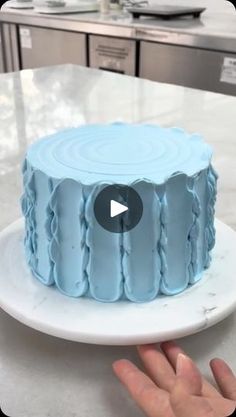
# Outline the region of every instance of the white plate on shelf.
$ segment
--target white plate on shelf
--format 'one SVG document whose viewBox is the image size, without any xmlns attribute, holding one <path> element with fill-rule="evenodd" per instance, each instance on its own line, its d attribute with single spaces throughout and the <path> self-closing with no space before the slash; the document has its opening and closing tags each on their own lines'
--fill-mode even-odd
<svg viewBox="0 0 236 417">
<path fill-rule="evenodd" d="M 33 3 L 32 1 L 22 1 L 10 0 L 6 2 L 5 2 L 2 7 L 1 10 L 8 9 L 6 8 L 21 9 L 32 9 L 34 8 Z"/>
<path fill-rule="evenodd" d="M 99 5 L 97 2 L 85 1 L 79 1 L 78 4 L 68 4 L 64 6 L 56 7 L 52 7 L 45 5 L 37 5 L 37 3 L 35 3 L 34 10 L 36 13 L 47 14 L 63 14 L 78 13 L 95 12 L 99 10 Z"/>
<path fill-rule="evenodd" d="M 124 301 L 115 303 L 103 303 L 84 298 L 77 299 L 64 296 L 54 287 L 46 287 L 31 275 L 24 258 L 23 239 L 23 218 L 13 223 L 0 233 L 0 306 L 13 317 L 23 323 L 35 329 L 51 335 L 70 340 L 87 343 L 111 345 L 128 345 L 149 343 L 178 338 L 198 332 L 220 321 L 230 314 L 236 307 L 236 233 L 222 222 L 216 220 L 217 238 L 217 243 L 213 253 L 213 260 L 211 266 L 204 274 L 202 280 L 179 295 L 173 296 L 162 296 L 151 302 L 138 304 Z"/>
</svg>

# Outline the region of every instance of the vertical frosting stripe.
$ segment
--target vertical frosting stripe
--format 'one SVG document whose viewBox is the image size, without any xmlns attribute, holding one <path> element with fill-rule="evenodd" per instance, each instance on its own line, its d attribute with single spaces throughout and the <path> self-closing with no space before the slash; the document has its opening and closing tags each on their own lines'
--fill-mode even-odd
<svg viewBox="0 0 236 417">
<path fill-rule="evenodd" d="M 25 235 L 24 242 L 25 246 L 26 260 L 32 270 L 35 271 L 37 267 L 37 236 L 36 231 L 35 212 L 36 196 L 35 191 L 34 172 L 25 159 L 22 170 L 23 174 L 24 193 L 21 199 L 21 206 L 22 212 L 25 218 Z"/>
<path fill-rule="evenodd" d="M 167 226 L 168 212 L 168 208 L 165 190 L 165 187 L 159 186 L 157 186 L 157 195 L 158 195 L 161 202 L 160 213 L 160 238 L 158 244 L 158 252 L 160 257 L 161 265 L 161 284 L 160 288 L 162 291 L 162 283 L 166 278 L 168 270 L 167 259 L 166 254 L 168 241 L 167 240 Z"/>
<path fill-rule="evenodd" d="M 215 206 L 217 190 L 217 182 L 218 176 L 216 172 L 211 165 L 210 165 L 207 171 L 207 188 L 208 192 L 207 209 L 207 224 L 205 232 L 205 238 L 207 247 L 205 263 L 205 268 L 208 268 L 211 260 L 211 257 L 210 252 L 213 248 L 215 244 L 215 231 L 214 222 Z"/>
<path fill-rule="evenodd" d="M 33 188 L 37 197 L 35 200 L 34 209 L 34 217 L 35 231 L 36 247 L 35 254 L 37 261 L 34 266 L 33 271 L 34 273 L 40 281 L 47 285 L 51 285 L 54 281 L 52 276 L 50 272 L 50 260 L 48 251 L 47 240 L 47 233 L 46 229 L 45 224 L 47 220 L 47 206 L 50 193 L 48 177 L 42 172 L 37 170 L 38 171 L 34 171 L 34 184 Z"/>
<path fill-rule="evenodd" d="M 191 246 L 188 238 L 190 229 L 192 224 L 192 215 L 193 195 L 188 189 L 187 185 L 188 177 L 183 174 L 177 174 L 168 180 L 162 200 L 161 220 L 162 224 L 162 230 L 160 242 L 160 248 L 162 255 L 162 271 L 161 290 L 163 294 L 170 295 L 175 294 L 184 290 L 187 286 L 189 282 L 189 266 L 191 259 Z"/>
<path fill-rule="evenodd" d="M 191 255 L 189 264 L 188 268 L 189 276 L 189 282 L 192 283 L 198 280 L 199 278 L 197 275 L 197 267 L 198 251 L 198 247 L 197 243 L 199 238 L 200 227 L 199 222 L 199 218 L 201 211 L 200 201 L 195 189 L 196 176 L 188 179 L 188 189 L 192 194 L 193 199 L 192 202 L 192 224 L 191 224 L 188 237 L 190 245 L 191 251 Z"/>
<path fill-rule="evenodd" d="M 192 253 L 191 260 L 192 272 L 190 275 L 190 283 L 193 284 L 198 281 L 201 277 L 204 269 L 206 252 L 207 250 L 205 237 L 205 233 L 207 222 L 207 170 L 203 170 L 197 175 L 193 179 L 193 184 L 192 191 L 194 196 L 193 207 L 193 216 L 195 219 L 195 228 L 193 222 L 193 227 L 190 232 L 190 239 L 192 246 Z"/>
<path fill-rule="evenodd" d="M 86 216 L 88 228 L 87 233 L 87 244 L 90 249 L 90 254 L 87 268 L 89 284 L 89 292 L 92 297 L 99 301 L 110 302 L 118 300 L 123 295 L 123 278 L 121 264 L 121 237 L 119 233 L 112 233 L 101 227 L 96 220 L 93 209 L 96 196 L 105 186 L 96 186 L 88 198 L 86 206 Z"/>
<path fill-rule="evenodd" d="M 52 213 L 51 220 L 51 239 L 49 245 L 49 251 L 51 259 L 53 263 L 53 273 L 56 285 L 62 292 L 69 296 L 78 297 L 84 294 L 87 290 L 88 284 L 86 275 L 83 268 L 84 264 L 83 260 L 84 252 L 80 215 L 81 204 L 83 200 L 81 184 L 71 179 L 65 179 L 60 182 L 53 191 L 49 204 Z"/>
<path fill-rule="evenodd" d="M 88 189 L 89 187 L 82 186 L 81 201 L 80 200 L 79 213 L 79 217 L 81 232 L 81 246 L 82 268 L 84 280 L 87 282 L 87 289 L 89 285 L 88 282 L 88 265 L 90 253 L 90 248 L 89 246 L 87 237 L 88 233 L 88 220 L 86 216 L 87 206 L 89 201 L 88 196 L 89 191 Z"/>
<path fill-rule="evenodd" d="M 144 181 L 140 181 L 131 185 L 136 190 L 144 203 L 142 218 L 135 228 L 123 234 L 123 247 L 122 266 L 124 278 L 124 288 L 126 297 L 131 301 L 140 302 L 149 301 L 155 298 L 159 290 L 160 279 L 161 275 L 160 270 L 160 257 L 157 248 L 160 235 L 160 202 L 158 197 L 155 192 L 155 185 Z"/>
</svg>

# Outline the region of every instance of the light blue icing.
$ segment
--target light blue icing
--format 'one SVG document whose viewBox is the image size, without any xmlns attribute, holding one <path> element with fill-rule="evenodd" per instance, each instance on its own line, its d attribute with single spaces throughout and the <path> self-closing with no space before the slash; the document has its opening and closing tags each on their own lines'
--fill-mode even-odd
<svg viewBox="0 0 236 417">
<path fill-rule="evenodd" d="M 187 286 L 189 282 L 189 266 L 191 259 L 191 243 L 188 238 L 190 229 L 193 223 L 193 214 L 192 210 L 193 202 L 193 196 L 188 187 L 188 177 L 184 174 L 179 174 L 173 176 L 166 184 L 164 196 L 162 200 L 163 207 L 162 214 L 162 239 L 161 246 L 164 253 L 164 264 L 165 266 L 162 273 L 161 290 L 163 294 L 171 295 L 184 290 Z M 185 260 L 181 262 L 178 260 Z"/>
<path fill-rule="evenodd" d="M 188 267 L 189 282 L 193 284 L 193 283 L 197 281 L 202 276 L 198 272 L 198 265 L 200 265 L 200 260 L 198 257 L 198 243 L 200 240 L 200 221 L 199 219 L 201 214 L 201 210 L 200 201 L 198 195 L 195 190 L 196 178 L 192 177 L 189 186 L 189 190 L 192 195 L 192 223 L 191 227 L 189 231 L 188 239 L 190 244 L 190 257 Z M 201 265 L 200 272 L 201 272 L 203 268 Z M 201 173 L 200 175 L 202 175 L 202 171 Z"/>
<path fill-rule="evenodd" d="M 25 238 L 24 240 L 26 252 L 26 259 L 31 269 L 36 272 L 37 264 L 37 245 L 36 240 L 37 236 L 36 232 L 35 211 L 35 205 L 36 199 L 35 195 L 34 178 L 34 173 L 28 165 L 26 159 L 24 162 L 22 171 L 23 175 L 23 183 L 25 192 L 21 199 L 21 204 L 22 212 L 25 217 Z"/>
<path fill-rule="evenodd" d="M 110 125 L 90 125 L 64 131 L 42 139 L 31 146 L 28 150 L 23 167 L 24 194 L 21 201 L 23 213 L 25 217 L 25 248 L 27 261 L 34 275 L 46 285 L 55 285 L 64 294 L 75 297 L 88 296 L 103 302 L 113 302 L 123 298 L 136 302 L 150 301 L 160 294 L 173 295 L 182 291 L 201 278 L 203 271 L 210 263 L 210 254 L 215 242 L 214 215 L 217 176 L 210 163 L 212 151 L 199 135 L 189 135 L 182 130 L 177 128 L 167 129 L 152 125 L 139 125 L 114 124 Z M 121 234 L 108 232 L 97 223 L 93 209 L 95 198 L 104 187 L 116 183 L 130 185 L 138 192 L 143 202 L 143 215 L 138 225 L 130 231 Z"/>
<path fill-rule="evenodd" d="M 65 179 L 56 186 L 49 200 L 49 204 L 52 214 L 50 228 L 48 231 L 49 241 L 48 250 L 49 256 L 53 264 L 53 274 L 54 280 L 58 288 L 65 294 L 73 296 L 81 296 L 87 291 L 88 285 L 88 281 L 86 272 L 87 260 L 87 254 L 85 249 L 84 239 L 80 216 L 84 214 L 81 210 L 82 190 L 81 184 L 71 179 Z"/>
<path fill-rule="evenodd" d="M 216 172 L 212 166 L 210 165 L 207 172 L 207 189 L 208 193 L 207 208 L 207 222 L 205 232 L 206 247 L 207 247 L 206 253 L 205 264 L 205 268 L 208 268 L 210 264 L 211 258 L 210 252 L 213 248 L 215 244 L 215 238 L 214 215 L 215 211 L 216 193 L 216 185 L 218 177 L 217 173 Z"/>
<path fill-rule="evenodd" d="M 121 235 L 117 233 L 112 233 L 102 228 L 95 218 L 93 208 L 95 199 L 98 194 L 107 184 L 98 184 L 93 190 L 89 198 L 90 200 L 87 206 L 86 214 L 88 222 L 87 243 L 90 249 L 89 251 L 88 276 L 90 291 L 90 295 L 97 300 L 105 302 L 110 301 L 117 301 L 122 296 L 123 290 L 123 280 L 120 255 L 120 245 Z"/>
<path fill-rule="evenodd" d="M 118 123 L 107 125 L 88 125 L 66 130 L 44 138 L 30 146 L 27 153 L 27 159 L 34 168 L 40 170 L 52 178 L 69 178 L 79 181 L 84 185 L 94 184 L 98 182 L 109 183 L 129 184 L 144 178 L 156 184 L 162 184 L 176 172 L 181 172 L 191 176 L 208 167 L 212 152 L 211 148 L 196 134 L 189 135 L 181 129 L 173 128 L 164 128 L 154 125 L 131 125 Z"/>
<path fill-rule="evenodd" d="M 205 267 L 205 263 L 206 253 L 208 252 L 208 248 L 206 244 L 205 233 L 208 221 L 207 212 L 207 200 L 208 196 L 207 181 L 207 176 L 208 167 L 206 169 L 197 174 L 193 179 L 193 185 L 192 190 L 194 197 L 195 203 L 193 207 L 194 222 L 194 226 L 191 232 L 190 238 L 193 246 L 192 259 L 192 272 L 190 278 L 190 283 L 193 284 L 201 278 L 203 271 Z"/>
<path fill-rule="evenodd" d="M 158 252 L 158 244 L 160 237 L 160 200 L 155 191 L 155 184 L 144 181 L 138 181 L 131 186 L 137 191 L 141 198 L 145 203 L 143 207 L 143 214 L 141 219 L 137 226 L 128 233 L 123 234 L 122 268 L 124 276 L 124 288 L 126 297 L 130 300 L 135 301 L 145 301 L 150 300 L 156 297 L 159 291 L 161 275 L 161 269 L 160 255 Z"/>
</svg>

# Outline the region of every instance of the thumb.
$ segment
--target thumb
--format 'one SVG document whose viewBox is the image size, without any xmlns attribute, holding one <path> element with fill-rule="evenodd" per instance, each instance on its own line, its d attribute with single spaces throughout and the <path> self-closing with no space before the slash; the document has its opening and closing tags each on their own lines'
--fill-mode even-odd
<svg viewBox="0 0 236 417">
<path fill-rule="evenodd" d="M 176 374 L 178 379 L 180 378 L 183 386 L 188 394 L 193 395 L 200 396 L 202 393 L 202 377 L 199 371 L 194 363 L 190 358 L 185 355 L 181 353 L 180 353 L 177 358 Z"/>
</svg>

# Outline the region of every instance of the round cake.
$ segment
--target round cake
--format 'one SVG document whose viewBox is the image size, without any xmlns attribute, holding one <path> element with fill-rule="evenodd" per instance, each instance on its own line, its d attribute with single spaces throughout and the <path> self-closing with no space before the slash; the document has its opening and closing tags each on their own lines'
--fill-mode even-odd
<svg viewBox="0 0 236 417">
<path fill-rule="evenodd" d="M 112 302 L 124 299 L 136 302 L 149 301 L 162 294 L 173 295 L 183 291 L 202 277 L 203 271 L 210 265 L 210 253 L 215 243 L 214 214 L 217 176 L 211 164 L 212 150 L 198 134 L 190 135 L 181 129 L 173 128 L 162 128 L 156 125 L 136 125 L 115 123 L 108 125 L 87 125 L 63 131 L 43 138 L 29 147 L 24 161 L 23 172 L 24 193 L 22 199 L 22 209 L 25 219 L 25 249 L 27 261 L 34 276 L 46 285 L 55 285 L 64 295 L 76 297 L 87 296 L 103 302 Z M 137 192 L 142 202 L 142 215 L 137 225 L 130 230 L 119 233 L 113 233 L 100 225 L 94 213 L 95 200 L 104 188 L 116 184 L 130 187 Z"/>
</svg>

